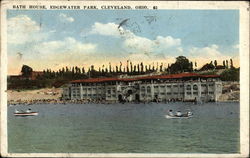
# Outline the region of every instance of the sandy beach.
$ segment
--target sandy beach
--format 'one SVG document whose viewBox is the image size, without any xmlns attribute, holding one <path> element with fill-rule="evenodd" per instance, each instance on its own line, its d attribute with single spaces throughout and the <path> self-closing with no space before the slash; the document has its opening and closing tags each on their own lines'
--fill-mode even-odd
<svg viewBox="0 0 250 158">
<path fill-rule="evenodd" d="M 27 101 L 36 100 L 41 100 L 45 99 L 47 100 L 54 99 L 56 100 L 60 98 L 62 93 L 62 88 L 43 88 L 45 89 L 29 90 L 18 91 L 14 90 L 9 90 L 7 91 L 8 101 L 15 101 L 13 102 L 20 100 L 29 100 Z"/>
</svg>

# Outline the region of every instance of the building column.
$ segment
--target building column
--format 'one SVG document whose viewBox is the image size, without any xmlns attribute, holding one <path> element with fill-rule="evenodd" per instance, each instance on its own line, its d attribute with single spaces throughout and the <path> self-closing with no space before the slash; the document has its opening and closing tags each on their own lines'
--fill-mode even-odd
<svg viewBox="0 0 250 158">
<path fill-rule="evenodd" d="M 82 93 L 83 95 L 82 88 L 82 83 L 80 83 L 80 99 L 83 99 Z"/>
</svg>

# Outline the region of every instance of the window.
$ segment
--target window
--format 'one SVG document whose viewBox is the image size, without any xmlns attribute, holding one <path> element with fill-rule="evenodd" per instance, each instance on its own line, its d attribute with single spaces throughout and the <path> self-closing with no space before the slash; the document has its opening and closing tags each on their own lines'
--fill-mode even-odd
<svg viewBox="0 0 250 158">
<path fill-rule="evenodd" d="M 171 88 L 171 85 L 167 85 L 167 88 Z"/>
<path fill-rule="evenodd" d="M 175 95 L 178 95 L 178 92 L 174 92 Z"/>
<path fill-rule="evenodd" d="M 214 92 L 209 92 L 209 94 L 214 94 Z"/>
<path fill-rule="evenodd" d="M 193 85 L 193 90 L 198 90 L 198 86 L 197 85 Z"/>
<path fill-rule="evenodd" d="M 167 95 L 171 95 L 171 92 L 167 92 Z"/>
<path fill-rule="evenodd" d="M 187 85 L 186 89 L 189 90 L 191 90 L 191 85 Z"/>
<path fill-rule="evenodd" d="M 194 95 L 198 95 L 198 92 L 193 92 Z"/>
<path fill-rule="evenodd" d="M 151 87 L 149 85 L 147 88 L 147 92 L 150 93 L 151 91 Z"/>
<path fill-rule="evenodd" d="M 185 94 L 190 95 L 191 95 L 191 92 L 188 92 Z"/>
<path fill-rule="evenodd" d="M 111 90 L 109 88 L 107 91 L 108 94 L 111 94 Z"/>
<path fill-rule="evenodd" d="M 181 87 L 183 87 L 183 85 L 178 86 Z"/>
<path fill-rule="evenodd" d="M 175 88 L 179 86 L 177 85 L 173 85 L 174 88 L 175 86 Z"/>
</svg>

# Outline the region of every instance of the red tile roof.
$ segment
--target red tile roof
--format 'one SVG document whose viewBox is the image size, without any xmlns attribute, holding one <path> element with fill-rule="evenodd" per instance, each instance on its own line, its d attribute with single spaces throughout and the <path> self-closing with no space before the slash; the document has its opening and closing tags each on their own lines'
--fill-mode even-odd
<svg viewBox="0 0 250 158">
<path fill-rule="evenodd" d="M 171 79 L 188 78 L 194 77 L 207 78 L 217 78 L 221 76 L 217 75 L 202 75 L 194 73 L 180 73 L 182 74 L 177 74 L 163 75 L 145 76 L 144 77 L 126 78 L 119 78 L 115 77 L 111 78 L 93 78 L 78 80 L 71 81 L 71 83 L 98 83 L 102 82 L 117 81 L 125 81 L 123 82 L 130 81 L 146 80 L 151 79 Z"/>
</svg>

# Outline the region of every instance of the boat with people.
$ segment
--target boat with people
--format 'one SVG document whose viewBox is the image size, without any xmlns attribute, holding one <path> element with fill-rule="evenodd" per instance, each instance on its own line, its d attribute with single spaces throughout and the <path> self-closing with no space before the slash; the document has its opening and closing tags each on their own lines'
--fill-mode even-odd
<svg viewBox="0 0 250 158">
<path fill-rule="evenodd" d="M 168 119 L 175 119 L 188 118 L 186 119 L 193 117 L 193 113 L 189 111 L 185 113 L 182 114 L 180 111 L 177 111 L 175 115 L 172 110 L 169 110 L 168 114 L 164 116 Z"/>
<path fill-rule="evenodd" d="M 17 116 L 34 116 L 38 115 L 38 112 L 31 111 L 31 109 L 25 110 L 27 111 L 19 110 L 15 109 L 14 115 Z"/>
</svg>

